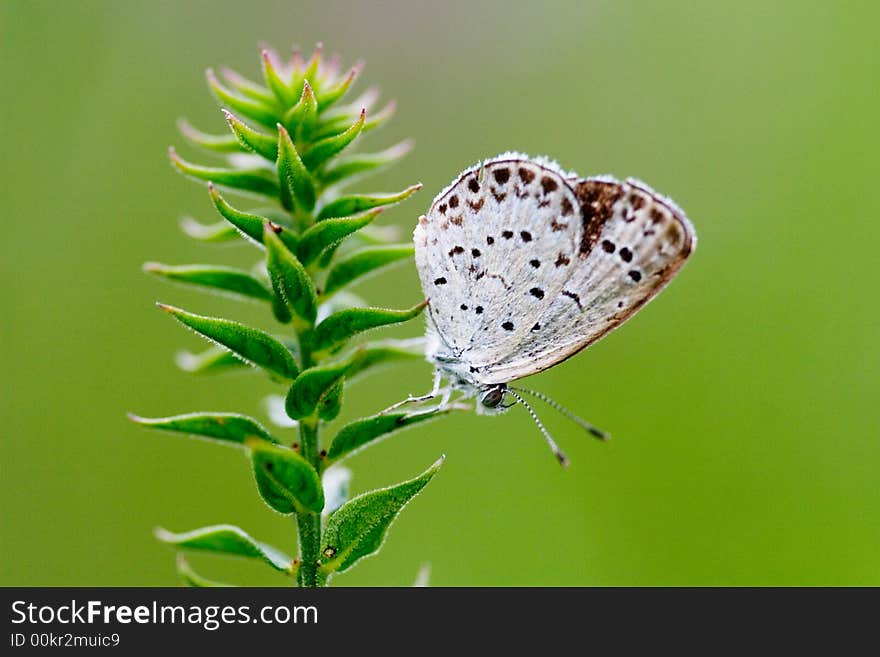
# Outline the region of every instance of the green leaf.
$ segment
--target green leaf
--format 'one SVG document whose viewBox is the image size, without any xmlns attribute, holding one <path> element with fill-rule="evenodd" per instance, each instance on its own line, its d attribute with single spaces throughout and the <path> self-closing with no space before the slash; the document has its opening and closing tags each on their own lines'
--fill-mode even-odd
<svg viewBox="0 0 880 657">
<path fill-rule="evenodd" d="M 208 579 L 200 575 L 194 571 L 181 552 L 178 556 L 176 561 L 177 573 L 186 586 L 198 588 L 231 587 L 232 585 L 227 584 Z"/>
<path fill-rule="evenodd" d="M 343 245 L 343 240 L 339 240 L 327 247 L 321 252 L 317 262 L 317 267 L 322 270 L 327 269 L 333 260 L 339 250 Z"/>
<path fill-rule="evenodd" d="M 346 358 L 335 362 L 316 366 L 303 371 L 290 388 L 285 401 L 285 408 L 289 417 L 298 420 L 312 415 L 327 396 L 333 393 L 334 388 L 341 382 L 349 370 L 353 368 L 361 357 L 361 352 L 354 352 Z"/>
<path fill-rule="evenodd" d="M 148 262 L 143 267 L 145 271 L 173 281 L 210 288 L 237 296 L 269 301 L 272 297 L 271 291 L 258 280 L 246 272 L 229 267 L 210 265 L 195 265 L 173 266 L 165 265 L 160 263 Z"/>
<path fill-rule="evenodd" d="M 450 409 L 436 410 L 410 413 L 403 412 L 380 414 L 357 420 L 346 425 L 335 436 L 328 451 L 326 463 L 328 464 L 347 457 L 369 445 L 383 439 L 393 433 L 424 421 L 434 419 L 449 412 Z"/>
<path fill-rule="evenodd" d="M 234 208 L 224 199 L 213 185 L 208 184 L 209 192 L 213 203 L 219 214 L 231 224 L 246 238 L 259 245 L 263 246 L 263 236 L 264 228 L 268 217 L 260 215 L 241 211 Z M 298 240 L 295 234 L 288 230 L 281 233 L 280 237 L 287 247 L 295 250 L 298 244 Z"/>
<path fill-rule="evenodd" d="M 263 331 L 229 320 L 198 315 L 161 303 L 157 306 L 172 315 L 179 321 L 204 337 L 227 348 L 252 365 L 258 366 L 282 379 L 292 380 L 297 377 L 298 367 L 290 351 L 280 342 Z"/>
<path fill-rule="evenodd" d="M 445 457 L 441 457 L 427 470 L 416 478 L 388 488 L 372 491 L 354 498 L 328 517 L 322 541 L 321 556 L 321 568 L 325 573 L 344 572 L 362 558 L 372 555 L 380 549 L 388 529 L 405 505 L 419 493 L 433 477 L 442 465 Z"/>
<path fill-rule="evenodd" d="M 238 95 L 221 84 L 212 70 L 208 69 L 205 74 L 210 88 L 219 101 L 236 112 L 259 122 L 268 127 L 274 127 L 277 120 L 275 113 L 269 105 L 263 101 Z"/>
<path fill-rule="evenodd" d="M 252 128 L 240 120 L 227 110 L 223 110 L 224 116 L 238 143 L 247 150 L 255 153 L 274 163 L 277 159 L 278 143 L 275 136 L 266 134 Z"/>
<path fill-rule="evenodd" d="M 310 170 L 316 169 L 345 148 L 355 140 L 361 132 L 365 120 L 366 110 L 362 111 L 356 122 L 340 134 L 323 139 L 313 144 L 304 154 L 302 158 L 304 165 Z"/>
<path fill-rule="evenodd" d="M 259 102 L 268 107 L 272 106 L 276 101 L 272 93 L 262 86 L 248 79 L 234 70 L 225 67 L 221 69 L 222 75 L 233 89 L 243 95 Z"/>
<path fill-rule="evenodd" d="M 223 221 L 207 225 L 201 223 L 190 217 L 184 217 L 180 223 L 182 231 L 188 236 L 196 240 L 209 243 L 220 243 L 227 242 L 238 239 L 239 233 L 234 227 Z"/>
<path fill-rule="evenodd" d="M 303 163 L 291 138 L 284 126 L 279 123 L 277 127 L 278 133 L 278 146 L 277 167 L 278 177 L 281 182 L 282 202 L 288 209 L 292 207 L 291 199 L 303 210 L 309 213 L 314 208 L 316 197 L 313 181 L 309 172 Z"/>
<path fill-rule="evenodd" d="M 323 44 L 318 42 L 310 58 L 306 64 L 305 69 L 302 74 L 302 78 L 314 81 L 316 80 L 321 61 L 323 50 Z"/>
<path fill-rule="evenodd" d="M 161 528 L 156 528 L 155 535 L 160 541 L 180 548 L 206 551 L 262 560 L 276 570 L 289 574 L 294 571 L 293 560 L 277 548 L 254 539 L 238 527 L 230 525 L 217 525 L 202 528 L 183 533 L 173 533 Z"/>
<path fill-rule="evenodd" d="M 286 106 L 292 103 L 295 98 L 291 89 L 279 74 L 272 60 L 271 54 L 267 49 L 263 49 L 261 54 L 262 62 L 263 76 L 267 86 L 273 93 L 277 99 L 282 105 Z"/>
<path fill-rule="evenodd" d="M 414 256 L 414 247 L 410 244 L 400 244 L 365 248 L 357 251 L 338 262 L 330 271 L 327 277 L 322 294 L 329 295 L 356 280 L 389 265 Z"/>
<path fill-rule="evenodd" d="M 341 197 L 323 207 L 318 216 L 318 222 L 333 217 L 346 217 L 379 207 L 386 207 L 397 203 L 405 199 L 415 192 L 422 188 L 422 184 L 416 184 L 396 194 L 382 195 L 356 195 Z"/>
<path fill-rule="evenodd" d="M 347 125 L 360 109 L 368 104 L 365 102 L 358 106 L 349 106 L 345 108 L 339 108 L 321 116 L 319 124 L 315 129 L 312 136 L 313 139 L 320 139 L 337 133 Z M 396 102 L 392 100 L 380 111 L 371 115 L 365 122 L 362 133 L 366 133 L 383 125 L 392 118 L 396 110 Z"/>
<path fill-rule="evenodd" d="M 327 167 L 321 176 L 321 181 L 324 186 L 329 186 L 348 178 L 369 173 L 375 172 L 396 162 L 410 152 L 412 148 L 412 140 L 405 140 L 381 152 L 365 154 L 361 153 L 340 157 Z"/>
<path fill-rule="evenodd" d="M 160 418 L 147 418 L 129 414 L 129 420 L 146 427 L 173 432 L 183 433 L 193 437 L 207 438 L 222 442 L 243 445 L 247 441 L 265 441 L 276 444 L 280 442 L 255 420 L 243 415 L 231 413 L 194 413 Z"/>
<path fill-rule="evenodd" d="M 387 103 L 379 112 L 373 114 L 371 118 L 365 124 L 363 129 L 364 133 L 371 131 L 382 126 L 390 120 L 394 115 L 396 111 L 396 102 L 392 100 Z"/>
<path fill-rule="evenodd" d="M 325 111 L 343 97 L 350 87 L 360 72 L 360 67 L 356 66 L 351 68 L 344 78 L 337 84 L 329 89 L 316 94 L 319 108 L 321 112 Z"/>
<path fill-rule="evenodd" d="M 237 152 L 240 150 L 238 142 L 235 137 L 227 134 L 221 135 L 211 135 L 200 131 L 195 128 L 184 119 L 178 120 L 178 128 L 182 135 L 191 143 L 206 150 L 216 152 Z"/>
<path fill-rule="evenodd" d="M 226 187 L 276 197 L 279 192 L 278 184 L 271 172 L 265 169 L 235 169 L 208 167 L 192 164 L 180 158 L 172 147 L 169 151 L 169 156 L 174 166 L 185 175 L 194 179 L 209 182 Z"/>
<path fill-rule="evenodd" d="M 285 115 L 282 122 L 295 136 L 298 140 L 305 139 L 309 137 L 316 121 L 318 112 L 317 102 L 308 80 L 305 80 L 303 84 L 303 90 L 300 98 L 296 105 L 290 108 Z"/>
<path fill-rule="evenodd" d="M 318 406 L 318 415 L 321 420 L 327 421 L 331 421 L 337 417 L 341 411 L 344 388 L 343 382 L 341 380 L 321 401 Z"/>
<path fill-rule="evenodd" d="M 183 350 L 177 353 L 175 357 L 175 363 L 180 369 L 190 373 L 199 374 L 213 373 L 235 368 L 248 367 L 241 360 L 224 347 L 213 346 L 198 354 Z"/>
<path fill-rule="evenodd" d="M 393 310 L 377 308 L 352 308 L 338 312 L 328 317 L 317 326 L 315 332 L 315 350 L 329 350 L 343 343 L 358 333 L 382 326 L 406 321 L 419 315 L 428 303 L 424 301 L 406 310 Z"/>
<path fill-rule="evenodd" d="M 260 494 L 270 507 L 282 514 L 300 513 L 305 510 L 320 513 L 324 503 L 323 492 L 318 474 L 312 466 L 296 452 L 291 449 L 268 445 L 263 442 L 252 442 L 250 446 L 254 474 Z"/>
<path fill-rule="evenodd" d="M 281 240 L 272 225 L 267 222 L 265 227 L 263 240 L 267 248 L 267 267 L 273 288 L 278 296 L 283 299 L 293 312 L 309 324 L 314 322 L 317 310 L 316 294 L 312 281 L 300 262 L 290 251 Z M 279 227 L 279 231 L 286 232 Z"/>
<path fill-rule="evenodd" d="M 384 209 L 380 208 L 363 214 L 350 217 L 327 219 L 320 221 L 305 231 L 301 236 L 297 250 L 298 257 L 303 264 L 307 266 L 320 256 L 325 249 L 335 244 L 348 235 L 370 224 Z"/>
</svg>

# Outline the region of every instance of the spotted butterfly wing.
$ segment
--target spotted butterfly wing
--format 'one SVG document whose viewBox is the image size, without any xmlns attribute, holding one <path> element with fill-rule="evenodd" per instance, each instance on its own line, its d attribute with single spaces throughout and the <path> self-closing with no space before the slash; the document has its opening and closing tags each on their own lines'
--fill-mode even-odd
<svg viewBox="0 0 880 657">
<path fill-rule="evenodd" d="M 416 260 L 423 288 L 429 300 L 429 358 L 463 382 L 479 386 L 508 382 L 549 368 L 606 335 L 657 294 L 671 280 L 693 250 L 696 240 L 693 228 L 679 208 L 635 179 L 621 182 L 605 177 L 580 179 L 545 160 L 510 153 L 467 170 L 434 200 L 427 214 L 421 217 L 415 232 Z"/>
</svg>

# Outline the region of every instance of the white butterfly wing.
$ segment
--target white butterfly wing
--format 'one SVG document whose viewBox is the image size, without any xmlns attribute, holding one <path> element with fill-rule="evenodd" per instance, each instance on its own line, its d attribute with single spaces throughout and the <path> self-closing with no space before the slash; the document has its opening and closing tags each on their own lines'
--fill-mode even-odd
<svg viewBox="0 0 880 657">
<path fill-rule="evenodd" d="M 623 183 L 605 177 L 583 180 L 577 186 L 590 249 L 572 270 L 561 291 L 539 321 L 541 329 L 511 348 L 507 354 L 482 373 L 480 384 L 503 383 L 542 371 L 573 355 L 602 337 L 624 322 L 668 284 L 695 248 L 696 236 L 693 227 L 680 209 L 642 183 L 631 179 Z"/>
<path fill-rule="evenodd" d="M 582 231 L 578 199 L 573 188 L 558 169 L 520 156 L 501 156 L 468 170 L 434 200 L 427 214 L 421 218 L 414 234 L 417 266 L 424 291 L 429 301 L 429 319 L 441 341 L 442 355 L 467 363 L 477 375 L 510 354 L 513 347 L 524 342 L 537 319 L 545 315 L 561 292 L 567 276 L 562 273 L 576 261 Z"/>
</svg>

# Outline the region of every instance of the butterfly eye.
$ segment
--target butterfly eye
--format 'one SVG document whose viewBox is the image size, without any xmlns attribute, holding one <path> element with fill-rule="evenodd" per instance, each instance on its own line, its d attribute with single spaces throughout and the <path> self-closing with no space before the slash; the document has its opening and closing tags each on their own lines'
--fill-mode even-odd
<svg viewBox="0 0 880 657">
<path fill-rule="evenodd" d="M 500 404 L 504 396 L 504 390 L 499 387 L 495 387 L 488 390 L 484 393 L 480 400 L 482 405 L 488 408 L 495 408 Z"/>
</svg>

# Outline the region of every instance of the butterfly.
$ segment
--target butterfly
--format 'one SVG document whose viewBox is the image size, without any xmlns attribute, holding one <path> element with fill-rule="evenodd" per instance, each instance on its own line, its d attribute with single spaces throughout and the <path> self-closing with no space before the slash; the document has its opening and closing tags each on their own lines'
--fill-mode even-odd
<svg viewBox="0 0 880 657">
<path fill-rule="evenodd" d="M 414 234 L 416 265 L 428 305 L 426 358 L 436 367 L 432 393 L 406 401 L 422 401 L 442 395 L 442 406 L 456 390 L 478 399 L 478 412 L 498 412 L 518 403 L 527 408 L 560 464 L 568 461 L 521 392 L 546 401 L 600 439 L 608 436 L 541 393 L 512 386 L 511 382 L 548 369 L 581 351 L 622 324 L 653 298 L 673 279 L 697 245 L 694 228 L 679 207 L 638 180 L 619 181 L 606 175 L 586 178 L 562 170 L 554 161 L 508 152 L 467 169 L 434 199 L 427 213 L 419 218 Z"/>
</svg>

